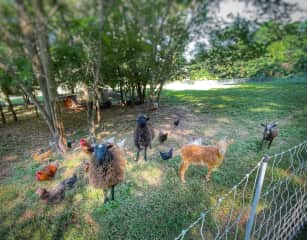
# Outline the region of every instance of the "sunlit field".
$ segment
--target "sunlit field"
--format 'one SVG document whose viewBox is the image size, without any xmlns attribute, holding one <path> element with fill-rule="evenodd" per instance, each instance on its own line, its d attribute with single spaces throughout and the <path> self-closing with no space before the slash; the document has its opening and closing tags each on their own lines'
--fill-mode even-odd
<svg viewBox="0 0 307 240">
<path fill-rule="evenodd" d="M 34 177 L 35 172 L 45 163 L 34 161 L 30 156 L 31 151 L 48 145 L 49 134 L 47 127 L 41 118 L 36 118 L 32 110 L 21 112 L 20 121 L 0 127 L 0 166 L 1 170 L 0 191 L 0 239 L 171 239 L 198 217 L 201 212 L 214 204 L 218 196 L 226 192 L 243 177 L 245 173 L 254 167 L 264 154 L 273 154 L 287 149 L 307 139 L 307 79 L 303 76 L 267 82 L 248 83 L 226 89 L 176 91 L 167 90 L 163 92 L 161 107 L 149 114 L 156 133 L 160 130 L 169 131 L 169 139 L 162 145 L 155 138 L 147 161 L 134 162 L 135 150 L 133 143 L 133 133 L 136 115 L 144 110 L 145 106 L 126 108 L 116 107 L 103 111 L 104 123 L 97 136 L 101 140 L 114 136 L 118 139 L 126 138 L 125 155 L 128 161 L 125 182 L 116 187 L 116 200 L 103 204 L 103 191 L 91 188 L 88 184 L 87 175 L 83 169 L 83 163 L 89 157 L 78 150 L 70 151 L 60 157 L 55 154 L 51 159 L 60 162 L 60 167 L 54 179 L 46 182 L 37 182 Z M 211 144 L 225 136 L 234 140 L 227 151 L 224 162 L 213 174 L 210 182 L 205 182 L 206 167 L 191 166 L 186 175 L 187 184 L 183 185 L 179 180 L 178 169 L 180 163 L 179 148 L 193 137 L 202 137 L 204 144 Z M 41 202 L 35 193 L 38 186 L 50 188 L 77 172 L 78 180 L 74 189 L 66 191 L 65 199 L 61 203 L 48 205 Z M 82 137 L 87 137 L 86 113 L 65 112 L 63 121 L 67 127 L 68 138 L 78 140 Z M 273 143 L 270 149 L 261 149 L 262 128 L 260 124 L 267 121 L 277 121 L 280 133 Z M 164 162 L 159 155 L 159 151 L 165 151 L 172 147 L 175 151 L 174 158 Z M 182 118 L 179 127 L 174 129 L 173 122 L 176 117 Z M 196 239 L 200 236 L 195 232 L 191 232 L 190 239 Z"/>
</svg>

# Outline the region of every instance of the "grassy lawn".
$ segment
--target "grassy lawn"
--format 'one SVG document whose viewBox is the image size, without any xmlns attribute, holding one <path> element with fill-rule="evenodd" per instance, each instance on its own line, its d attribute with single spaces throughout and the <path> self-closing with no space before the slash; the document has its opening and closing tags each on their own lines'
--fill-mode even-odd
<svg viewBox="0 0 307 240">
<path fill-rule="evenodd" d="M 228 191 L 266 154 L 278 153 L 306 140 L 307 132 L 307 79 L 290 79 L 286 81 L 277 81 L 262 83 L 250 83 L 232 88 L 206 91 L 165 91 L 162 99 L 161 110 L 151 113 L 150 117 L 156 130 L 162 129 L 170 132 L 170 136 L 164 145 L 160 145 L 156 139 L 153 143 L 153 148 L 149 153 L 150 162 L 133 162 L 134 150 L 132 138 L 135 117 L 141 108 L 130 109 L 125 112 L 121 110 L 112 110 L 105 112 L 105 128 L 98 134 L 102 138 L 115 135 L 118 140 L 126 136 L 128 142 L 125 150 L 128 162 L 125 182 L 116 188 L 116 200 L 104 205 L 102 191 L 88 186 L 86 174 L 82 171 L 82 163 L 87 157 L 77 151 L 68 153 L 63 157 L 54 157 L 62 164 L 54 180 L 38 184 L 34 179 L 34 173 L 43 164 L 30 159 L 29 152 L 32 145 L 24 149 L 22 143 L 17 146 L 7 129 L 1 127 L 0 142 L 1 166 L 15 156 L 18 160 L 11 164 L 11 174 L 0 179 L 0 233 L 1 239 L 156 239 L 172 239 L 193 221 L 199 217 L 199 213 L 213 205 L 218 196 Z M 234 140 L 227 152 L 224 163 L 213 174 L 210 182 L 204 182 L 206 168 L 193 166 L 186 173 L 187 184 L 181 185 L 178 176 L 178 168 L 180 163 L 179 148 L 193 136 L 201 136 L 205 144 L 210 144 L 225 136 Z M 52 187 L 65 178 L 71 176 L 73 172 L 77 172 L 79 180 L 75 189 L 66 192 L 65 200 L 59 204 L 46 206 L 38 200 L 35 191 L 38 186 Z M 261 123 L 267 121 L 278 121 L 280 134 L 269 150 L 259 148 L 262 132 Z M 86 130 L 82 124 L 77 130 L 74 118 L 70 118 L 70 122 L 64 124 L 70 128 L 70 138 L 78 138 L 85 135 Z M 168 161 L 162 161 L 158 153 L 171 147 L 175 148 L 175 157 Z M 182 119 L 178 130 L 172 129 L 172 121 L 178 116 Z M 27 155 L 15 154 L 14 151 L 21 148 L 22 152 L 27 150 Z M 199 237 L 199 233 L 192 231 L 191 239 Z M 14 129 L 15 125 L 11 123 L 8 128 Z M 24 124 L 34 120 L 27 119 Z M 125 113 L 125 119 L 121 118 Z"/>
</svg>

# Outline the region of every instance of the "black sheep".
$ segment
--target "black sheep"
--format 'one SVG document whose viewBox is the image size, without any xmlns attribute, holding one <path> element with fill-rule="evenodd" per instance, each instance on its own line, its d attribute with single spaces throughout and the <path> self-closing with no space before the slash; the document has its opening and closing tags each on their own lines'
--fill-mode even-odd
<svg viewBox="0 0 307 240">
<path fill-rule="evenodd" d="M 265 124 L 261 123 L 263 124 L 260 125 L 264 127 L 263 138 L 261 143 L 261 147 L 263 147 L 264 141 L 268 141 L 268 147 L 269 149 L 271 145 L 274 138 L 278 136 L 278 134 L 277 123 Z"/>
<path fill-rule="evenodd" d="M 144 115 L 139 115 L 137 119 L 137 125 L 134 132 L 134 142 L 137 149 L 136 161 L 138 161 L 139 157 L 139 153 L 143 148 L 144 146 L 144 156 L 145 162 L 147 159 L 147 148 L 150 147 L 151 149 L 151 142 L 154 137 L 154 131 L 150 123 L 148 123 L 149 117 L 148 117 Z"/>
</svg>

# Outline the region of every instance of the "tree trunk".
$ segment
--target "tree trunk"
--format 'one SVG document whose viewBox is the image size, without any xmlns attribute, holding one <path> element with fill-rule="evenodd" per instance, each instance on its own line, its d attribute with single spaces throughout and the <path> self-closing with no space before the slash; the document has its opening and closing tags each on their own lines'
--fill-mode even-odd
<svg viewBox="0 0 307 240">
<path fill-rule="evenodd" d="M 157 95 L 157 99 L 156 99 L 159 104 L 160 102 L 160 98 L 162 90 L 163 90 L 164 82 L 162 82 L 159 87 Z"/>
<path fill-rule="evenodd" d="M 53 139 L 56 143 L 57 149 L 63 152 L 66 152 L 66 142 L 61 114 L 60 104 L 58 103 L 57 94 L 57 88 L 53 71 L 53 66 L 49 50 L 48 41 L 48 36 L 46 24 L 46 20 L 47 18 L 43 8 L 43 2 L 39 0 L 32 0 L 32 4 L 34 12 L 34 20 L 31 19 L 22 0 L 16 0 L 18 9 L 20 26 L 25 42 L 24 50 L 26 54 L 32 62 L 32 67 L 43 94 L 45 110 L 43 116 L 50 128 Z M 35 105 L 39 108 L 42 114 L 40 104 Z M 32 26 L 33 22 L 35 22 L 35 28 Z"/>
<path fill-rule="evenodd" d="M 122 83 L 121 79 L 119 85 L 120 91 L 121 103 L 124 104 L 125 103 L 124 98 L 123 90 Z"/>
<path fill-rule="evenodd" d="M 44 108 L 42 108 L 37 99 L 26 87 L 26 86 L 21 83 L 19 85 L 24 93 L 28 96 L 35 106 L 40 112 L 47 124 L 52 135 L 55 135 L 55 132 L 52 121 L 51 120 Z"/>
<path fill-rule="evenodd" d="M 23 0 L 16 0 L 19 16 L 19 23 L 21 31 L 23 35 L 24 41 L 24 50 L 26 57 L 27 55 L 30 60 L 31 58 L 32 68 L 35 76 L 42 92 L 43 98 L 45 104 L 44 105 L 45 109 L 49 116 L 51 116 L 51 106 L 48 101 L 49 97 L 48 91 L 41 62 L 40 61 L 39 56 L 37 50 L 36 41 L 34 37 L 35 36 L 32 24 L 32 22 L 26 11 Z"/>
<path fill-rule="evenodd" d="M 7 102 L 9 111 L 12 113 L 13 118 L 16 123 L 17 119 L 18 121 L 17 116 L 12 103 L 9 97 L 9 95 L 6 91 L 2 91 L 4 95 L 4 100 Z"/>
<path fill-rule="evenodd" d="M 146 92 L 146 84 L 144 84 L 143 87 L 143 91 L 142 95 L 145 102 Z"/>
<path fill-rule="evenodd" d="M 35 110 L 36 117 L 39 118 L 39 115 L 37 106 L 34 106 Z"/>
<path fill-rule="evenodd" d="M 105 17 L 104 19 L 104 11 L 103 13 L 104 7 L 104 0 L 100 0 L 98 6 L 99 27 L 99 32 L 100 32 L 99 36 L 97 40 L 97 45 L 96 45 L 98 49 L 95 63 L 94 84 L 93 84 L 94 89 L 95 99 L 94 101 L 96 106 L 97 122 L 97 126 L 99 129 L 101 122 L 101 111 L 100 107 L 101 99 L 101 95 L 98 86 L 100 85 L 98 84 L 103 85 L 103 81 L 101 75 L 102 52 L 102 40 L 101 35 L 103 31 Z"/>
<path fill-rule="evenodd" d="M 5 116 L 3 110 L 3 108 L 0 102 L 0 110 L 2 122 L 4 124 L 6 124 L 6 121 Z"/>
<path fill-rule="evenodd" d="M 29 104 L 30 104 L 28 96 L 24 94 L 22 94 L 23 99 L 24 101 L 24 105 L 25 109 L 28 109 Z"/>
</svg>

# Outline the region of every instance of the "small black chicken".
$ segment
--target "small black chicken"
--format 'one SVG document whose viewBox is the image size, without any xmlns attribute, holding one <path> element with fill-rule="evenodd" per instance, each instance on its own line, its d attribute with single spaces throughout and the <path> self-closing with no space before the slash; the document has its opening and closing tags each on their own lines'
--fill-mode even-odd
<svg viewBox="0 0 307 240">
<path fill-rule="evenodd" d="M 159 142 L 162 143 L 167 140 L 168 134 L 169 133 L 163 133 L 160 129 L 159 136 Z"/>
<path fill-rule="evenodd" d="M 73 176 L 62 181 L 62 184 L 69 189 L 71 189 L 73 187 L 77 180 L 77 177 L 75 173 Z"/>
<path fill-rule="evenodd" d="M 67 142 L 67 146 L 70 150 L 72 148 L 75 143 L 75 140 L 68 140 Z"/>
<path fill-rule="evenodd" d="M 178 120 L 177 118 L 174 122 L 174 126 L 177 127 L 179 125 L 180 121 L 179 117 Z"/>
<path fill-rule="evenodd" d="M 171 158 L 172 158 L 173 154 L 173 148 L 172 148 L 167 152 L 160 152 L 160 155 L 163 160 L 167 160 Z"/>
</svg>

